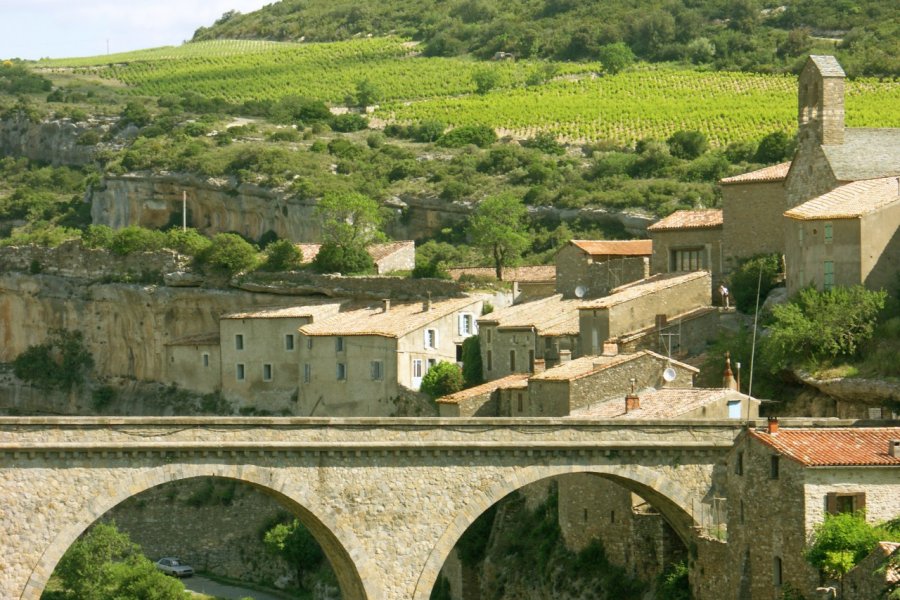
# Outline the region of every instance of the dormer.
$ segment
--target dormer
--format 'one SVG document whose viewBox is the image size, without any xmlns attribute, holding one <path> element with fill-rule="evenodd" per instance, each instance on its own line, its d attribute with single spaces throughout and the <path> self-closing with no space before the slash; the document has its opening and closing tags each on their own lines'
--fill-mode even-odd
<svg viewBox="0 0 900 600">
<path fill-rule="evenodd" d="M 821 145 L 840 145 L 844 143 L 844 84 L 845 74 L 841 66 L 833 56 L 811 55 L 804 66 L 799 77 L 798 104 L 798 124 L 801 132 L 810 128 Z"/>
</svg>

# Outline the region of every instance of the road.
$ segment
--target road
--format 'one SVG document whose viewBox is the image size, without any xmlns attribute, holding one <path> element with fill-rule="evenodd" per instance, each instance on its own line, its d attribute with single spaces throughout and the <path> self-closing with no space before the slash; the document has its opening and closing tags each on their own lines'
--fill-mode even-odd
<svg viewBox="0 0 900 600">
<path fill-rule="evenodd" d="M 251 598 L 254 600 L 283 600 L 282 598 L 267 593 L 225 584 L 218 583 L 204 577 L 195 575 L 181 580 L 188 590 L 231 600 L 240 600 L 244 598 Z"/>
</svg>

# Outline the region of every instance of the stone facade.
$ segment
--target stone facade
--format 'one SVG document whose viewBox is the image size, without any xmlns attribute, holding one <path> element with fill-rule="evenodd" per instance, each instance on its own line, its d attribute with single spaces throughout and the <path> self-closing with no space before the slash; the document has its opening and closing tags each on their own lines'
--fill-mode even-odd
<svg viewBox="0 0 900 600">
<path fill-rule="evenodd" d="M 581 472 L 608 475 L 653 504 L 687 545 L 695 538 L 705 497 L 715 495 L 714 470 L 740 429 L 738 424 L 670 422 L 632 426 L 546 420 L 488 421 L 395 420 L 209 419 L 5 419 L 0 419 L 0 494 L 4 499 L 2 550 L 7 559 L 0 573 L 0 596 L 37 600 L 62 554 L 92 522 L 126 499 L 167 482 L 198 477 L 217 477 L 250 483 L 294 512 L 316 537 L 333 566 L 345 600 L 427 600 L 445 560 L 461 535 L 482 512 L 514 490 L 549 477 Z"/>
<path fill-rule="evenodd" d="M 761 254 L 784 254 L 785 235 L 783 231 L 785 224 L 782 214 L 787 208 L 787 203 L 783 177 L 780 179 L 745 182 L 736 181 L 728 184 L 727 180 L 721 181 L 723 222 L 721 248 L 724 259 L 722 263 L 722 273 L 726 275 L 736 268 L 742 260 Z"/>
<path fill-rule="evenodd" d="M 653 241 L 653 254 L 651 262 L 651 272 L 655 274 L 684 272 L 705 270 L 711 273 L 711 285 L 716 288 L 721 281 L 725 268 L 725 256 L 723 248 L 723 228 L 720 217 L 717 224 L 712 226 L 675 226 L 659 227 L 665 223 L 666 219 L 647 229 Z M 712 211 L 679 211 L 683 212 L 714 212 Z"/>
<path fill-rule="evenodd" d="M 211 393 L 219 391 L 222 383 L 221 354 L 220 342 L 218 334 L 193 336 L 168 343 L 165 347 L 166 353 L 166 375 L 163 381 L 170 384 L 177 385 L 202 393 Z"/>
<path fill-rule="evenodd" d="M 643 249 L 629 250 L 627 246 L 620 249 L 616 247 L 617 242 L 598 242 L 611 246 L 607 252 L 615 250 L 617 254 L 600 254 L 587 251 L 584 242 L 572 241 L 559 250 L 555 258 L 556 270 L 556 291 L 563 294 L 563 298 L 575 298 L 577 289 L 581 288 L 584 298 L 593 298 L 605 296 L 611 289 L 647 277 L 650 273 L 648 256 L 627 254 L 630 252 L 638 255 Z M 635 246 L 634 240 L 623 243 Z"/>
</svg>

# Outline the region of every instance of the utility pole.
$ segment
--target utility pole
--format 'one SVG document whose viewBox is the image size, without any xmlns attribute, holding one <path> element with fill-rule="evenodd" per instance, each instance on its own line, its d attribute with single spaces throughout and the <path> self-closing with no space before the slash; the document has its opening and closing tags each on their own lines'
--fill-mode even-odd
<svg viewBox="0 0 900 600">
<path fill-rule="evenodd" d="M 187 222 L 186 199 L 186 192 L 187 191 L 183 190 L 182 204 L 183 220 L 183 231 L 186 231 L 187 226 Z"/>
</svg>

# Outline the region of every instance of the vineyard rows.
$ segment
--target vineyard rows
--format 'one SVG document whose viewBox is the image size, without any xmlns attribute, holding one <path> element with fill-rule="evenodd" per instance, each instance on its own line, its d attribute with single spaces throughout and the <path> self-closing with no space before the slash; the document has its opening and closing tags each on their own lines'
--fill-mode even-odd
<svg viewBox="0 0 900 600">
<path fill-rule="evenodd" d="M 544 63 L 524 61 L 479 62 L 462 58 L 426 58 L 416 55 L 414 45 L 399 38 L 373 38 L 331 43 L 305 44 L 256 41 L 212 41 L 101 57 L 40 61 L 38 67 L 69 68 L 126 83 L 135 94 L 157 96 L 192 91 L 238 103 L 250 100 L 276 100 L 288 94 L 303 95 L 340 104 L 359 80 L 368 79 L 381 90 L 381 103 L 374 116 L 383 121 L 412 122 L 434 118 L 452 126 L 484 124 L 523 138 L 545 130 L 568 142 L 607 139 L 628 144 L 645 137 L 664 138 L 681 128 L 703 131 L 714 145 L 721 146 L 734 141 L 756 139 L 773 130 L 795 130 L 796 80 L 794 76 L 686 70 L 647 66 L 615 75 L 596 75 L 602 68 L 596 63 L 554 63 L 555 79 L 541 85 L 526 86 L 525 82 L 548 67 Z M 849 126 L 900 127 L 900 81 L 854 80 L 847 84 L 847 121 Z M 498 87 L 485 95 L 475 94 L 474 74 L 487 68 L 499 73 Z"/>
</svg>

